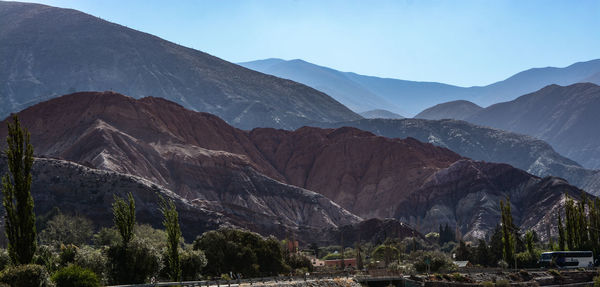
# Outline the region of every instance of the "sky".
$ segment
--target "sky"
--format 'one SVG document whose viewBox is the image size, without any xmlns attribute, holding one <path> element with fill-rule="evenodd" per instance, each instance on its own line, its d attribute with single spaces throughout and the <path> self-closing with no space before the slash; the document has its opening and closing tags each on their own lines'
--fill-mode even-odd
<svg viewBox="0 0 600 287">
<path fill-rule="evenodd" d="M 206 52 L 231 62 L 242 62 L 268 58 L 299 59 L 339 70 L 374 76 L 411 80 L 440 82 L 462 86 L 485 85 L 502 80 L 525 69 L 550 66 L 564 67 L 577 62 L 600 58 L 600 1 L 596 0 L 517 0 L 513 1 L 463 0 L 446 1 L 424 0 L 305 1 L 301 0 L 183 0 L 173 1 L 141 0 L 42 0 L 33 2 L 79 10 L 125 26 L 156 35 L 170 41 Z"/>
</svg>

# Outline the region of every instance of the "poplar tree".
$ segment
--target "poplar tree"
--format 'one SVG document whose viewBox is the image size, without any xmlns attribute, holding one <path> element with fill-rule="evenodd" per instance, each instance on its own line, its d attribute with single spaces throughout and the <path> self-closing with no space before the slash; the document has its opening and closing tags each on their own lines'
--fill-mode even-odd
<svg viewBox="0 0 600 287">
<path fill-rule="evenodd" d="M 16 265 L 31 263 L 37 247 L 34 207 L 34 202 L 30 192 L 31 187 L 32 177 L 31 171 L 33 163 L 33 148 L 30 142 L 30 133 L 25 129 L 21 129 L 19 118 L 15 115 L 13 118 L 13 124 L 8 123 L 8 127 L 7 148 L 5 152 L 7 158 L 8 172 L 2 179 L 2 183 L 3 205 L 6 211 L 5 220 L 5 230 L 8 241 L 8 252 L 12 262 Z"/>
<path fill-rule="evenodd" d="M 112 206 L 113 210 L 113 216 L 114 223 L 118 230 L 121 236 L 122 240 L 122 246 L 127 247 L 129 243 L 132 239 L 134 235 L 135 220 L 135 202 L 133 197 L 131 193 L 129 193 L 127 202 L 122 198 L 115 195 L 114 198 L 114 202 Z"/>
<path fill-rule="evenodd" d="M 560 212 L 559 211 L 558 218 L 558 224 L 559 242 L 559 250 L 564 251 L 565 249 L 565 232 Z"/>
<path fill-rule="evenodd" d="M 179 223 L 177 210 L 172 200 L 166 200 L 162 197 L 160 197 L 161 203 L 160 210 L 164 217 L 163 222 L 167 236 L 167 261 L 168 273 L 172 281 L 179 281 L 181 278 L 181 264 L 179 250 L 179 243 L 182 236 Z"/>
<path fill-rule="evenodd" d="M 509 198 L 507 196 L 505 204 L 503 200 L 500 201 L 501 214 L 502 230 L 503 239 L 502 237 L 503 247 L 503 253 L 504 261 L 510 264 L 514 261 L 515 240 L 514 236 L 515 230 L 512 222 L 512 218 L 510 202 Z"/>
</svg>

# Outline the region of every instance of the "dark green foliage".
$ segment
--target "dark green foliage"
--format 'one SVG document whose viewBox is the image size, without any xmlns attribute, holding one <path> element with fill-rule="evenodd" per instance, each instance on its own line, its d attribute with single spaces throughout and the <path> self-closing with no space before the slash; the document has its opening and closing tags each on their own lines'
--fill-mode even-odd
<svg viewBox="0 0 600 287">
<path fill-rule="evenodd" d="M 305 256 L 301 254 L 295 253 L 286 253 L 284 257 L 284 262 L 293 270 L 300 269 L 304 269 L 308 271 L 312 271 L 313 267 L 311 261 Z"/>
<path fill-rule="evenodd" d="M 30 143 L 30 135 L 28 131 L 21 129 L 20 123 L 16 115 L 13 118 L 13 124 L 8 123 L 8 133 L 7 142 L 8 146 L 5 152 L 7 157 L 7 162 L 9 173 L 2 178 L 3 205 L 6 211 L 5 220 L 5 228 L 8 241 L 8 252 L 14 264 L 28 264 L 32 262 L 37 246 L 34 207 L 33 199 L 30 192 L 32 179 L 31 169 L 33 164 L 33 148 Z"/>
<path fill-rule="evenodd" d="M 72 244 L 67 244 L 69 245 L 61 245 L 59 256 L 59 264 L 62 266 L 66 266 L 69 264 L 74 263 L 76 255 L 78 251 L 78 247 Z"/>
<path fill-rule="evenodd" d="M 528 253 L 534 253 L 534 233 L 530 230 L 526 232 L 525 236 L 526 248 Z"/>
<path fill-rule="evenodd" d="M 5 267 L 10 265 L 11 263 L 11 259 L 6 249 L 0 249 L 0 270 L 3 270 Z"/>
<path fill-rule="evenodd" d="M 422 251 L 419 251 L 411 253 L 411 258 L 415 259 L 414 265 L 415 269 L 419 272 L 423 272 L 427 271 L 427 262 L 429 262 L 430 272 L 447 271 L 455 270 L 455 266 L 450 258 L 445 253 L 433 251 L 428 251 L 426 252 Z"/>
<path fill-rule="evenodd" d="M 92 270 L 98 277 L 102 281 L 104 281 L 106 274 L 107 257 L 102 250 L 93 248 L 89 246 L 83 246 L 77 250 L 77 253 L 75 257 L 75 264 L 84 268 Z"/>
<path fill-rule="evenodd" d="M 440 224 L 439 229 L 439 245 L 442 246 L 447 242 L 450 242 L 455 241 L 456 235 L 453 230 L 449 227 L 447 223 L 446 224 L 443 228 Z"/>
<path fill-rule="evenodd" d="M 559 211 L 558 218 L 558 224 L 559 242 L 559 250 L 566 250 L 565 247 L 566 246 L 565 243 L 566 241 L 565 236 L 565 232 L 560 212 Z"/>
<path fill-rule="evenodd" d="M 465 242 L 461 240 L 459 243 L 459 245 L 456 250 L 456 260 L 461 261 L 465 261 L 470 259 L 471 255 L 471 248 L 467 246 Z"/>
<path fill-rule="evenodd" d="M 100 286 L 100 281 L 95 273 L 89 269 L 81 267 L 77 265 L 70 265 L 58 270 L 52 277 L 52 281 L 54 281 L 57 287 L 96 287 Z"/>
<path fill-rule="evenodd" d="M 286 272 L 290 269 L 284 262 L 282 249 L 278 241 L 272 237 L 265 239 L 256 233 L 235 229 L 225 228 L 217 230 L 206 232 L 196 239 L 193 246 L 197 250 L 203 250 L 209 263 L 205 269 L 205 273 L 212 276 L 219 276 L 222 274 L 232 272 L 241 274 L 245 277 L 270 276 Z"/>
<path fill-rule="evenodd" d="M 566 195 L 565 214 L 565 223 L 563 228 L 560 213 L 558 218 L 559 232 L 559 236 L 562 229 L 566 235 L 564 241 L 566 241 L 566 246 L 570 250 L 592 250 L 597 257 L 600 252 L 600 199 L 597 198 L 593 200 L 587 197 L 584 191 L 579 202 L 575 202 L 570 196 Z M 559 249 L 561 244 L 559 241 Z"/>
<path fill-rule="evenodd" d="M 515 238 L 516 228 L 513 223 L 511 211 L 511 206 L 509 198 L 507 198 L 506 203 L 502 200 L 500 201 L 501 217 L 501 221 L 503 249 L 503 256 L 504 260 L 509 264 L 514 264 Z"/>
<path fill-rule="evenodd" d="M 391 263 L 395 261 L 399 258 L 400 252 L 391 242 L 385 242 L 384 244 L 377 246 L 374 250 L 372 254 L 373 259 L 383 260 L 385 264 L 386 268 Z"/>
<path fill-rule="evenodd" d="M 55 272 L 59 267 L 59 259 L 58 255 L 54 252 L 52 247 L 45 245 L 40 245 L 37 249 L 33 260 L 34 264 L 40 265 L 44 266 L 49 273 Z"/>
<path fill-rule="evenodd" d="M 491 267 L 492 266 L 496 266 L 497 262 L 503 258 L 503 236 L 501 226 L 497 225 L 494 230 L 490 239 L 489 248 L 491 257 L 489 262 Z"/>
<path fill-rule="evenodd" d="M 478 264 L 485 267 L 491 266 L 495 262 L 492 254 L 485 240 L 481 239 L 478 240 L 478 245 L 473 255 L 472 256 L 473 260 L 472 260 L 474 264 Z"/>
<path fill-rule="evenodd" d="M 113 246 L 109 247 L 106 252 L 108 261 L 107 266 L 110 282 L 116 284 L 138 284 L 146 282 L 151 277 L 157 274 L 161 267 L 161 258 L 160 253 L 145 242 L 138 240 L 132 240 L 129 244 Z"/>
<path fill-rule="evenodd" d="M 39 265 L 31 264 L 24 264 L 26 265 L 12 266 L 7 268 L 0 272 L 0 282 L 5 283 L 13 287 L 33 287 L 31 286 L 47 287 L 51 285 L 48 279 L 48 274 L 46 270 L 43 266 Z"/>
<path fill-rule="evenodd" d="M 181 253 L 181 274 L 184 281 L 196 280 L 200 279 L 200 273 L 207 264 L 207 260 L 204 254 L 201 250 L 186 250 Z"/>
<path fill-rule="evenodd" d="M 167 236 L 167 254 L 166 259 L 168 274 L 172 281 L 179 281 L 181 278 L 181 264 L 179 252 L 179 243 L 182 236 L 178 219 L 178 214 L 174 202 L 171 200 L 168 201 L 161 197 L 161 205 L 160 210 L 164 217 L 163 222 Z"/>
<path fill-rule="evenodd" d="M 111 228 L 101 228 L 97 233 L 93 235 L 93 242 L 96 247 L 109 246 L 117 245 L 117 244 L 121 243 L 121 238 L 118 231 L 115 227 Z"/>
<path fill-rule="evenodd" d="M 114 223 L 121 236 L 122 241 L 122 245 L 125 246 L 132 240 L 134 234 L 135 220 L 135 202 L 133 197 L 131 193 L 129 193 L 127 202 L 123 199 L 115 195 L 114 198 L 113 209 Z"/>
<path fill-rule="evenodd" d="M 600 276 L 596 276 L 595 278 L 594 276 L 593 283 L 593 287 L 600 287 Z"/>
<path fill-rule="evenodd" d="M 519 268 L 534 268 L 538 267 L 537 264 L 541 254 L 539 251 L 534 251 L 532 252 L 524 252 L 518 253 L 516 254 L 517 264 Z"/>
<path fill-rule="evenodd" d="M 93 233 L 93 229 L 92 222 L 87 218 L 80 216 L 70 216 L 62 214 L 57 214 L 46 223 L 46 227 L 40 233 L 39 237 L 42 244 L 46 244 L 54 246 L 60 246 L 60 244 L 73 244 L 79 246 L 89 243 Z"/>
</svg>

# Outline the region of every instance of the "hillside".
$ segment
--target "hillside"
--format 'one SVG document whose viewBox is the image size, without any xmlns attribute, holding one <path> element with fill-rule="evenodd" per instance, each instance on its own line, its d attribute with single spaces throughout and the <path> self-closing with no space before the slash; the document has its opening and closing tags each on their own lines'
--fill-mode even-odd
<svg viewBox="0 0 600 287">
<path fill-rule="evenodd" d="M 465 120 L 473 123 L 528 135 L 541 139 L 551 144 L 557 152 L 576 161 L 586 168 L 600 169 L 600 134 L 596 125 L 600 120 L 600 86 L 589 83 L 582 83 L 568 86 L 551 85 L 533 93 L 522 96 L 512 101 L 493 105 L 477 113 Z"/>
<path fill-rule="evenodd" d="M 518 73 L 504 80 L 484 86 L 462 87 L 436 82 L 425 82 L 368 76 L 355 73 L 338 71 L 299 60 L 286 61 L 279 59 L 270 59 L 243 63 L 240 65 L 265 73 L 294 80 L 330 94 L 344 104 L 352 108 L 358 101 L 358 112 L 368 109 L 386 109 L 405 116 L 412 117 L 422 111 L 438 104 L 460 100 L 467 100 L 484 107 L 500 102 L 512 100 L 524 94 L 533 92 L 545 86 L 552 84 L 567 85 L 580 82 L 598 82 L 598 76 L 600 72 L 600 59 L 576 63 L 562 68 L 550 67 L 529 69 Z M 340 87 L 339 79 L 343 79 L 344 87 L 356 87 L 350 93 L 356 97 L 360 96 L 359 100 L 348 101 L 343 98 L 344 94 Z"/>
<path fill-rule="evenodd" d="M 4 83 L 0 88 L 0 118 L 39 102 L 61 95 L 78 91 L 115 91 L 138 98 L 149 97 L 162 97 L 178 103 L 192 110 L 209 112 L 219 116 L 230 124 L 243 129 L 259 127 L 295 128 L 311 122 L 351 120 L 360 117 L 327 95 L 304 85 L 256 72 L 225 61 L 205 53 L 178 45 L 148 34 L 124 27 L 78 11 L 35 4 L 1 1 L 0 6 L 0 67 L 0 82 Z"/>
<path fill-rule="evenodd" d="M 365 118 L 372 119 L 376 118 L 393 119 L 400 119 L 404 118 L 404 117 L 395 113 L 386 110 L 380 109 L 375 109 L 377 110 L 372 110 L 360 113 L 361 116 Z"/>
<path fill-rule="evenodd" d="M 378 135 L 393 138 L 405 138 L 410 137 L 446 148 L 471 159 L 491 162 L 506 163 L 540 177 L 555 176 L 566 179 L 570 183 L 596 195 L 600 195 L 600 172 L 583 168 L 576 162 L 560 155 L 547 143 L 533 137 L 472 124 L 463 121 L 451 120 L 435 120 L 408 119 L 396 120 L 374 119 L 365 119 L 357 121 L 320 125 L 327 128 L 335 128 L 349 126 L 372 132 Z"/>
<path fill-rule="evenodd" d="M 483 109 L 483 108 L 471 102 L 462 100 L 458 100 L 456 101 L 448 102 L 436 105 L 430 108 L 426 109 L 415 116 L 414 118 L 419 119 L 439 120 L 444 119 L 448 119 L 463 120 Z"/>
<path fill-rule="evenodd" d="M 294 131 L 260 128 L 248 132 L 231 127 L 215 116 L 188 110 L 177 104 L 158 98 L 146 98 L 137 100 L 113 92 L 71 94 L 32 106 L 18 114 L 24 126 L 29 128 L 36 154 L 66 159 L 99 169 L 134 175 L 164 187 L 186 200 L 246 223 L 252 230 L 254 225 L 286 228 L 298 232 L 318 227 L 329 229 L 356 223 L 362 218 L 395 218 L 411 224 L 424 233 L 436 230 L 439 224 L 457 225 L 462 233 L 470 237 L 479 237 L 498 223 L 498 200 L 508 195 L 515 200 L 516 223 L 524 227 L 545 228 L 544 220 L 553 216 L 552 210 L 561 206 L 563 193 L 580 194 L 578 189 L 557 178 L 538 178 L 508 165 L 471 161 L 447 149 L 410 139 L 397 139 L 382 137 L 354 128 L 327 129 L 304 127 Z M 523 205 L 525 196 L 528 200 L 548 198 L 537 206 Z M 6 137 L 6 122 L 1 122 L 0 137 Z M 419 205 L 418 209 L 407 209 Z"/>
</svg>

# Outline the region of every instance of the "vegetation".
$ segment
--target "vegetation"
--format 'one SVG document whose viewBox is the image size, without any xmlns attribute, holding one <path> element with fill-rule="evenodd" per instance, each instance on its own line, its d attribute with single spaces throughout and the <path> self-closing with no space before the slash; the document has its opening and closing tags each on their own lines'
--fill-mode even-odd
<svg viewBox="0 0 600 287">
<path fill-rule="evenodd" d="M 206 232 L 196 239 L 193 246 L 194 250 L 203 250 L 209 263 L 205 269 L 205 273 L 211 276 L 219 276 L 226 273 L 240 274 L 245 277 L 270 276 L 288 272 L 290 267 L 285 264 L 280 244 L 274 237 L 264 238 L 256 233 L 236 229 L 226 228 Z"/>
<path fill-rule="evenodd" d="M 40 265 L 30 264 L 24 264 L 22 265 L 6 267 L 0 274 L 0 282 L 5 283 L 13 287 L 26 287 L 37 286 L 44 287 L 51 286 L 48 276 L 48 274 L 44 267 Z"/>
<path fill-rule="evenodd" d="M 114 223 L 121 237 L 122 242 L 122 246 L 127 246 L 132 239 L 134 234 L 135 220 L 135 202 L 131 193 L 129 193 L 127 202 L 123 199 L 115 195 L 114 198 L 113 209 Z"/>
<path fill-rule="evenodd" d="M 8 241 L 8 251 L 13 263 L 17 265 L 31 263 L 37 247 L 34 207 L 33 199 L 30 192 L 32 179 L 31 171 L 33 163 L 33 148 L 30 142 L 30 135 L 28 131 L 21 128 L 19 118 L 15 115 L 13 118 L 13 124 L 8 123 L 7 149 L 5 151 L 9 173 L 2 178 L 2 184 L 3 204 L 6 214 L 5 230 Z"/>
<path fill-rule="evenodd" d="M 160 209 L 164 218 L 163 222 L 167 235 L 167 250 L 166 261 L 167 273 L 172 281 L 179 281 L 181 278 L 181 264 L 179 250 L 179 244 L 182 236 L 181 231 L 179 226 L 178 215 L 175 205 L 171 200 L 168 201 L 161 197 L 161 205 Z"/>
<path fill-rule="evenodd" d="M 70 216 L 59 213 L 47 222 L 45 228 L 39 235 L 39 239 L 42 244 L 55 246 L 59 246 L 62 244 L 73 244 L 77 246 L 81 246 L 89 242 L 93 234 L 93 226 L 90 220 L 81 216 Z"/>
<path fill-rule="evenodd" d="M 510 264 L 514 261 L 515 245 L 515 234 L 517 230 L 516 226 L 513 225 L 511 210 L 511 205 L 508 196 L 505 203 L 502 199 L 500 202 L 502 235 L 503 249 L 503 257 L 504 261 Z"/>
<path fill-rule="evenodd" d="M 569 250 L 592 250 L 596 254 L 600 254 L 600 199 L 597 198 L 593 200 L 588 197 L 583 191 L 579 202 L 575 202 L 570 196 L 566 195 L 565 214 L 565 221 L 563 226 L 560 214 L 558 219 L 559 233 L 559 249 L 564 250 L 565 245 Z M 561 230 L 567 236 L 560 236 Z"/>
<path fill-rule="evenodd" d="M 96 274 L 92 271 L 88 269 L 75 265 L 70 265 L 63 268 L 54 273 L 52 277 L 52 281 L 56 284 L 56 287 L 96 287 L 100 286 L 100 282 Z"/>
</svg>

